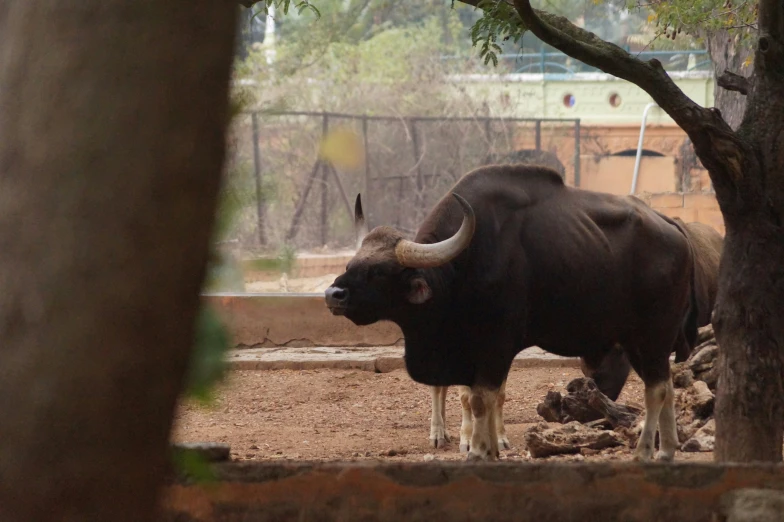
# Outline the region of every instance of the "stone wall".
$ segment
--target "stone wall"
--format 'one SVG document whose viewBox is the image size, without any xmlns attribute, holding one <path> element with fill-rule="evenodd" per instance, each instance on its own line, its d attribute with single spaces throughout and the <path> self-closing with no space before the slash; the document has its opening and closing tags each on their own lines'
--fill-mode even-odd
<svg viewBox="0 0 784 522">
<path fill-rule="evenodd" d="M 454 462 L 392 464 L 356 463 L 272 463 L 222 464 L 215 467 L 218 482 L 202 486 L 179 482 L 168 486 L 163 499 L 165 521 L 213 522 L 246 521 L 263 522 L 314 521 L 397 521 L 418 522 L 484 520 L 497 522 L 514 521 L 627 521 L 708 522 L 714 520 L 755 520 L 759 522 L 779 520 L 780 511 L 773 517 L 735 518 L 737 509 L 747 509 L 748 499 L 756 501 L 756 508 L 766 505 L 780 510 L 784 481 L 782 465 L 724 465 L 708 463 L 654 464 L 616 463 L 524 463 L 473 464 Z"/>
</svg>

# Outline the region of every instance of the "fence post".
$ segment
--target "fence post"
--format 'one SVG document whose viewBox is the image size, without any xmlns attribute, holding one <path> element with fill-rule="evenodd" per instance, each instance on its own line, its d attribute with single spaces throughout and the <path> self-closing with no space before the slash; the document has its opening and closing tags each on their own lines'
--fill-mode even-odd
<svg viewBox="0 0 784 522">
<path fill-rule="evenodd" d="M 258 114 L 255 111 L 251 113 L 252 125 L 253 148 L 255 181 L 257 210 L 257 218 L 258 238 L 260 246 L 266 246 L 267 240 L 264 225 L 264 206 L 262 190 L 262 182 L 261 165 L 259 143 Z"/>
<path fill-rule="evenodd" d="M 537 151 L 541 151 L 541 120 L 537 119 L 535 123 L 535 150 Z"/>
<path fill-rule="evenodd" d="M 412 149 L 416 170 L 416 192 L 417 190 L 415 201 L 415 224 L 419 222 L 420 214 L 424 201 L 424 181 L 421 167 L 419 142 L 415 118 L 411 118 L 409 121 L 410 133 L 412 141 Z"/>
<path fill-rule="evenodd" d="M 576 118 L 575 123 L 575 141 L 574 164 L 574 186 L 579 188 L 581 180 L 580 179 L 580 165 L 580 150 L 581 120 Z"/>
<path fill-rule="evenodd" d="M 368 119 L 367 115 L 362 115 L 362 128 L 363 138 L 364 154 L 365 198 L 364 210 L 366 223 L 370 223 L 372 210 L 373 206 L 371 200 L 371 184 L 370 165 L 368 141 Z"/>
<path fill-rule="evenodd" d="M 489 116 L 484 119 L 484 131 L 485 137 L 487 144 L 487 148 L 484 163 L 489 164 L 494 159 L 492 155 L 493 149 L 493 142 L 491 136 L 491 122 Z"/>
<path fill-rule="evenodd" d="M 327 245 L 328 227 L 328 181 L 327 183 L 328 169 L 331 166 L 326 164 L 322 166 L 322 173 L 321 180 L 322 184 L 321 189 L 321 245 Z M 329 118 L 326 112 L 323 116 L 322 127 L 322 141 L 324 140 L 328 132 Z"/>
</svg>

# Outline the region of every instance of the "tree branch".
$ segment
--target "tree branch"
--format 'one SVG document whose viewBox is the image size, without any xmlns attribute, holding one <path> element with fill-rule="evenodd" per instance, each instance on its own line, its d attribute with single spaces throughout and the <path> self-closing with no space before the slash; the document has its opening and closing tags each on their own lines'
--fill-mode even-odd
<svg viewBox="0 0 784 522">
<path fill-rule="evenodd" d="M 737 137 L 716 108 L 704 108 L 690 99 L 674 82 L 657 59 L 646 61 L 639 60 L 616 45 L 606 42 L 595 35 L 572 24 L 568 19 L 533 9 L 529 0 L 514 0 L 514 5 L 524 25 L 542 41 L 583 62 L 638 86 L 647 92 L 653 99 L 691 138 L 698 156 L 710 173 L 716 190 L 724 192 L 725 198 L 728 202 L 742 180 L 744 158 L 749 157 L 749 147 Z"/>
<path fill-rule="evenodd" d="M 738 92 L 744 95 L 748 95 L 749 85 L 749 81 L 747 78 L 734 73 L 726 69 L 723 74 L 717 78 L 717 85 L 727 90 Z"/>
</svg>

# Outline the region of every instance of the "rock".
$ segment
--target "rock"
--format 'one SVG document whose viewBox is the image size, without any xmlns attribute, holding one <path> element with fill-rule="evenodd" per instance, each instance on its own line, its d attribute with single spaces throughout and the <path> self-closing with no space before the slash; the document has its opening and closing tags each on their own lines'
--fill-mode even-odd
<svg viewBox="0 0 784 522">
<path fill-rule="evenodd" d="M 568 394 L 562 397 L 560 393 L 552 391 L 547 393 L 544 402 L 537 405 L 537 411 L 546 421 L 553 422 L 569 423 L 575 421 L 586 423 L 597 421 L 608 423 L 612 428 L 621 425 L 631 425 L 637 418 L 642 410 L 633 406 L 618 404 L 611 400 L 600 391 L 593 380 L 589 378 L 579 378 L 571 380 L 567 386 Z"/>
<path fill-rule="evenodd" d="M 685 452 L 706 452 L 713 451 L 715 438 L 715 422 L 712 418 L 689 439 L 682 445 L 681 450 Z"/>
<path fill-rule="evenodd" d="M 784 493 L 775 490 L 746 488 L 728 492 L 721 497 L 720 504 L 721 513 L 725 518 L 726 522 L 781 522 L 784 518 Z"/>
<path fill-rule="evenodd" d="M 427 462 L 428 461 L 433 461 L 435 458 L 436 457 L 432 454 L 428 453 L 423 456 L 423 460 Z"/>
<path fill-rule="evenodd" d="M 700 345 L 710 340 L 715 340 L 715 335 L 713 327 L 710 323 L 704 327 L 698 328 L 697 344 Z"/>
<path fill-rule="evenodd" d="M 691 408 L 698 417 L 705 418 L 709 417 L 713 412 L 715 400 L 713 394 L 706 383 L 702 381 L 695 381 L 689 390 L 690 396 Z"/>
<path fill-rule="evenodd" d="M 578 454 L 584 448 L 599 450 L 610 447 L 622 445 L 623 441 L 619 435 L 611 431 L 605 431 L 588 428 L 575 421 L 556 428 L 551 428 L 545 423 L 541 423 L 528 429 L 525 435 L 525 440 L 528 451 L 533 458 L 541 458 L 554 455 L 571 454 Z"/>
<path fill-rule="evenodd" d="M 549 391 L 546 395 L 544 401 L 537 406 L 537 413 L 548 422 L 561 422 L 562 416 L 561 405 L 562 397 L 560 393 L 556 391 Z"/>
<path fill-rule="evenodd" d="M 584 423 L 604 418 L 603 413 L 589 404 L 589 400 L 594 393 L 601 393 L 593 380 L 593 379 L 583 377 L 574 379 L 568 383 L 567 388 L 568 394 L 562 398 L 561 409 L 564 420 L 561 422 L 569 422 L 573 420 Z"/>
<path fill-rule="evenodd" d="M 676 388 L 688 388 L 694 381 L 694 374 L 689 366 L 689 361 L 677 363 L 671 365 L 671 369 L 673 384 Z"/>
<path fill-rule="evenodd" d="M 608 430 L 612 430 L 613 428 L 612 424 L 607 418 L 603 418 L 590 422 L 584 423 L 586 427 L 590 428 Z"/>
<path fill-rule="evenodd" d="M 715 391 L 717 384 L 718 380 L 719 370 L 718 366 L 714 364 L 711 368 L 705 371 L 699 373 L 695 375 L 695 379 L 705 382 L 708 386 L 710 390 Z"/>
<path fill-rule="evenodd" d="M 585 456 L 590 456 L 599 454 L 601 451 L 597 449 L 594 449 L 585 447 L 580 449 L 580 453 Z"/>
<path fill-rule="evenodd" d="M 699 429 L 705 425 L 707 421 L 703 419 L 697 419 L 685 425 L 680 423 L 677 424 L 677 430 L 679 442 L 683 443 L 690 439 Z"/>
<path fill-rule="evenodd" d="M 690 369 L 696 374 L 696 373 L 708 370 L 713 366 L 715 360 L 718 355 L 718 346 L 714 343 L 707 343 L 698 347 L 697 347 L 688 361 Z"/>
</svg>

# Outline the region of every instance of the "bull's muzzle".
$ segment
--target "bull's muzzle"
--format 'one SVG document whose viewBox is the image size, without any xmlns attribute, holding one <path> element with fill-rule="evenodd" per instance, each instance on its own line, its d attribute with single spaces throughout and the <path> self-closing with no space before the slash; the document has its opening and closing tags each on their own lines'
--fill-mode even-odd
<svg viewBox="0 0 784 522">
<path fill-rule="evenodd" d="M 333 315 L 345 315 L 345 311 L 347 306 L 349 295 L 348 289 L 336 287 L 337 286 L 331 286 L 325 290 L 325 300 L 328 308 L 329 308 Z"/>
</svg>

